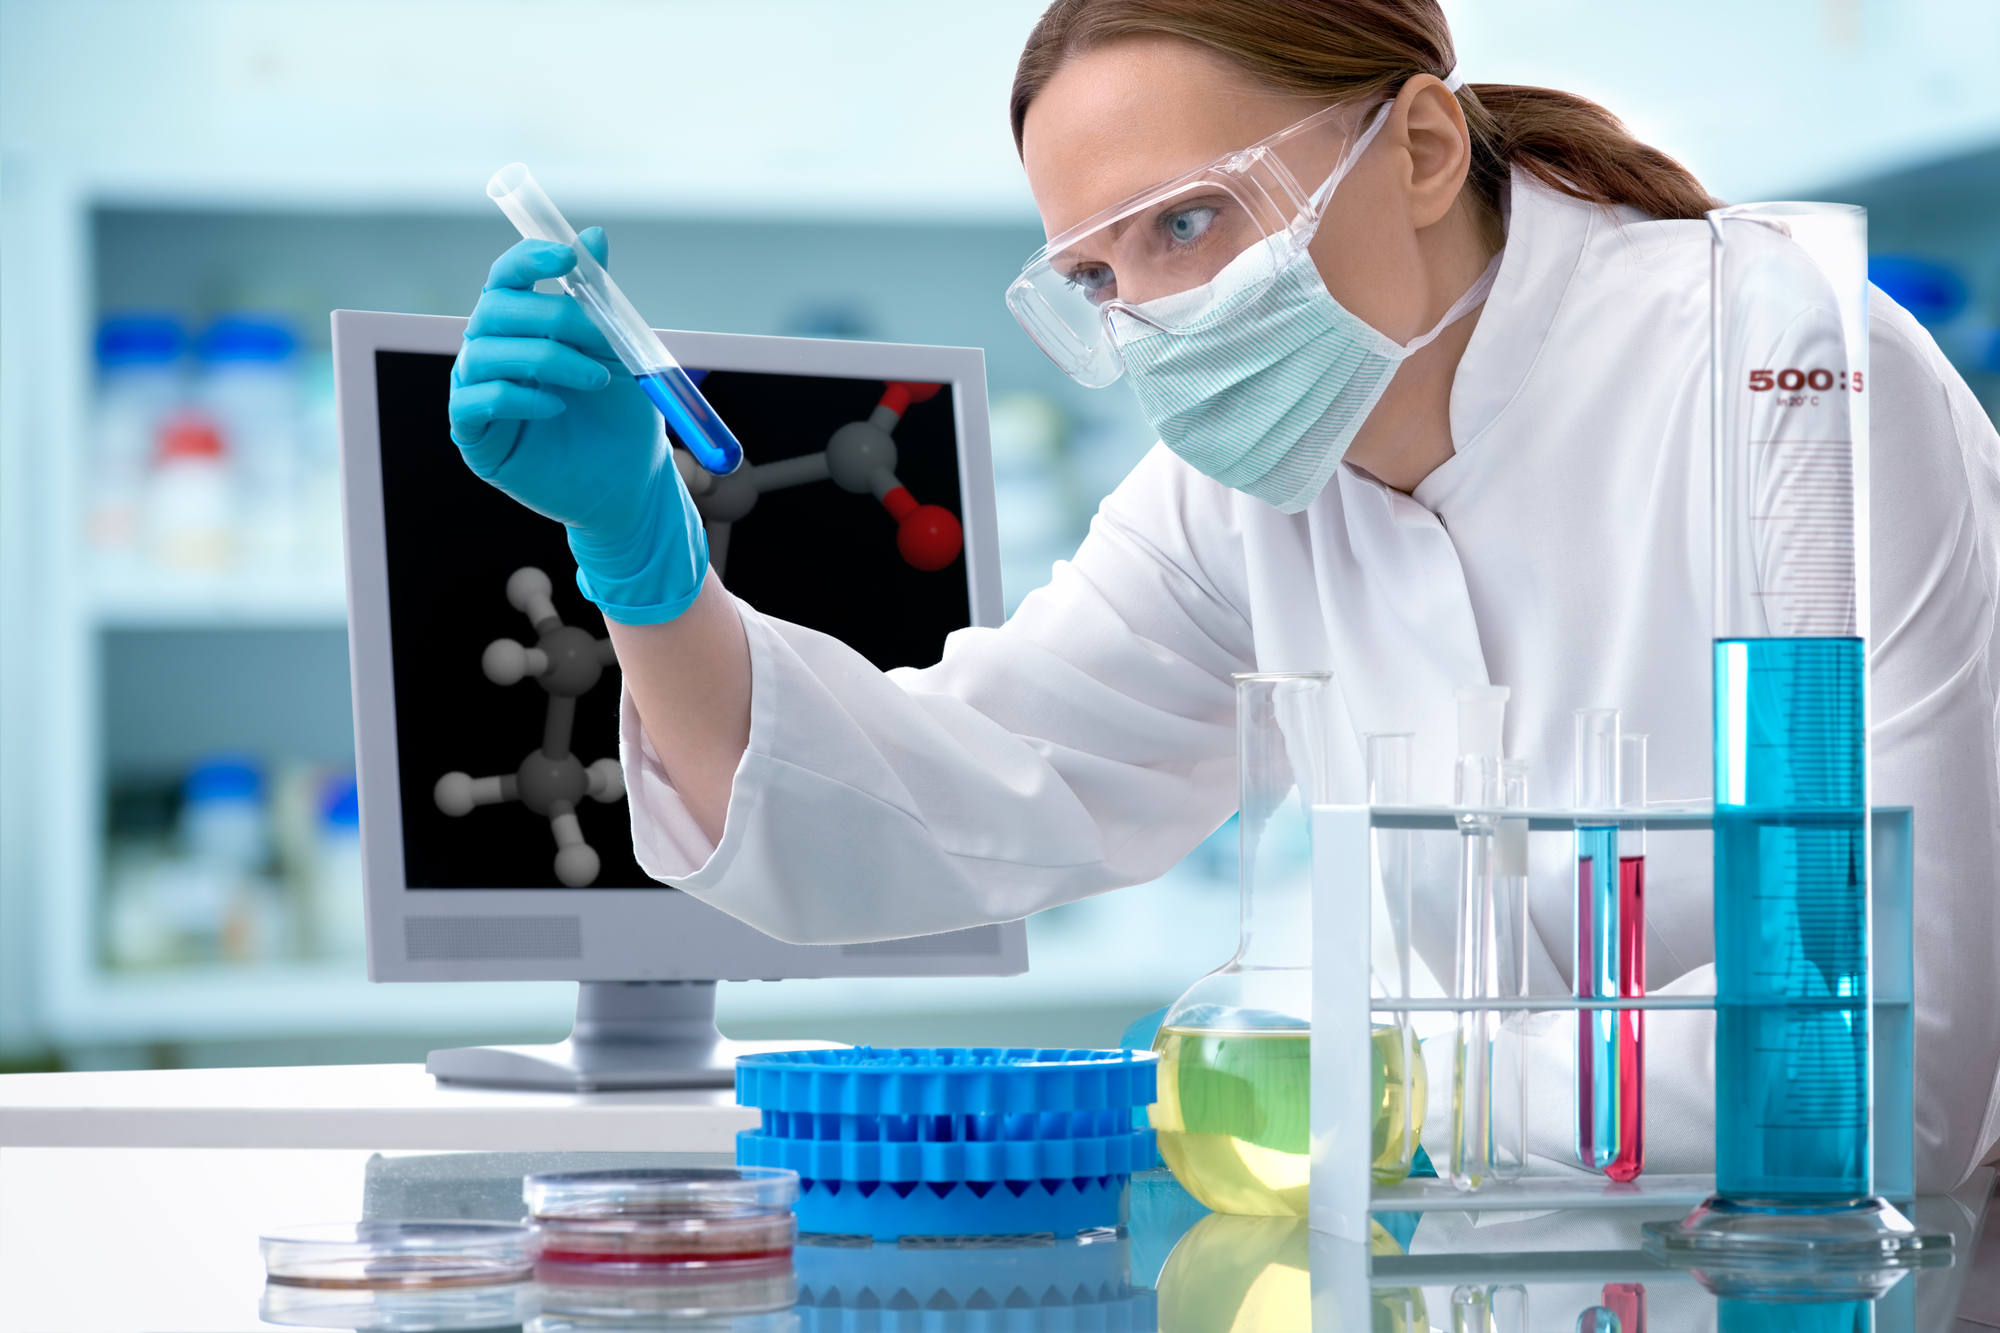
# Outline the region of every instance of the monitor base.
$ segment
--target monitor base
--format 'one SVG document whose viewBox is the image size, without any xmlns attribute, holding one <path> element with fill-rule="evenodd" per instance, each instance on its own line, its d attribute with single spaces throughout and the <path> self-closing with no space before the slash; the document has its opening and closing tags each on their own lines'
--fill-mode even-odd
<svg viewBox="0 0 2000 1333">
<path fill-rule="evenodd" d="M 761 1042 L 742 1047 L 723 1038 L 714 1024 L 715 981 L 668 981 L 664 982 L 581 982 L 573 1032 L 567 1040 L 552 1045 L 457 1048 L 431 1051 L 425 1070 L 441 1081 L 470 1085 L 574 1092 L 733 1087 L 735 1056 L 769 1045 Z"/>
</svg>

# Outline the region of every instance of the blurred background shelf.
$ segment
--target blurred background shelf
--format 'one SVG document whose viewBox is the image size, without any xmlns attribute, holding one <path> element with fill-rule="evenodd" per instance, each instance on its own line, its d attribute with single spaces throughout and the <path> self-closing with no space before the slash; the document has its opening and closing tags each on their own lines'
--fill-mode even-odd
<svg viewBox="0 0 2000 1333">
<path fill-rule="evenodd" d="M 346 621 L 345 582 L 338 567 L 316 575 L 294 574 L 261 577 L 247 572 L 196 578 L 144 570 L 93 571 L 86 604 L 91 621 L 102 630 L 122 630 L 228 628 L 320 628 L 345 630 Z"/>
</svg>

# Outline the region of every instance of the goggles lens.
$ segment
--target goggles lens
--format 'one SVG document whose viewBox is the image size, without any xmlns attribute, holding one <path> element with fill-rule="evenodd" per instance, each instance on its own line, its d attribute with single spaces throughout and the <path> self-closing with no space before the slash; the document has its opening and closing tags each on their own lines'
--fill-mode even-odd
<svg viewBox="0 0 2000 1333">
<path fill-rule="evenodd" d="M 1007 292 L 1008 305 L 1026 332 L 1063 371 L 1088 388 L 1109 385 L 1124 372 L 1118 341 L 1151 330 L 1182 333 L 1208 304 L 1193 297 L 1234 264 L 1230 284 L 1267 283 L 1310 241 L 1327 191 L 1308 194 L 1298 181 L 1331 182 L 1350 160 L 1351 135 L 1342 125 L 1344 107 L 1325 109 L 1247 149 L 1124 201 L 1055 238 L 1033 257 Z M 1253 249 L 1270 258 L 1245 271 Z"/>
</svg>

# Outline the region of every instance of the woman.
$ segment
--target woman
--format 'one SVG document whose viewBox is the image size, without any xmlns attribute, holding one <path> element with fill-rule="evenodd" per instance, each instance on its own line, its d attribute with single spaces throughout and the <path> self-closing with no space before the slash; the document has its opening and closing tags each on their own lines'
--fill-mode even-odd
<svg viewBox="0 0 2000 1333">
<path fill-rule="evenodd" d="M 1234 808 L 1232 672 L 1328 668 L 1338 679 L 1350 741 L 1336 761 L 1344 800 L 1362 797 L 1361 735 L 1414 730 L 1418 797 L 1447 796 L 1455 685 L 1510 684 L 1506 752 L 1527 759 L 1543 801 L 1568 797 L 1571 710 L 1613 705 L 1652 740 L 1653 795 L 1695 799 L 1709 793 L 1708 196 L 1690 175 L 1589 102 L 1544 89 L 1461 85 L 1436 0 L 1058 0 L 1028 39 L 1012 97 L 1013 131 L 1052 245 L 1009 294 L 1024 323 L 1065 370 L 1092 384 L 1124 371 L 1164 440 L 1103 505 L 1081 550 L 1000 629 L 957 633 L 938 666 L 881 674 L 835 641 L 758 615 L 708 575 L 701 531 L 651 410 L 570 300 L 528 290 L 572 262 L 564 248 L 524 241 L 497 261 L 455 373 L 452 434 L 479 475 L 568 526 L 582 589 L 605 610 L 624 673 L 624 754 L 638 856 L 648 871 L 783 939 L 820 943 L 908 935 L 1007 919 L 1163 873 Z M 2000 1138 L 2000 905 L 1994 668 L 2000 440 L 1918 325 L 1878 293 L 1872 297 L 1874 799 L 1917 806 L 1918 1184 L 1928 1192 L 1956 1185 Z M 1648 980 L 1653 989 L 1713 987 L 1706 839 L 1653 839 Z M 1651 1165 L 1698 1170 L 1713 1139 L 1705 1024 L 1684 1020 L 1651 1030 Z M 1537 990 L 1567 988 L 1567 872 L 1556 860 L 1536 866 Z M 1452 911 L 1441 901 L 1420 912 L 1417 945 L 1437 975 L 1448 975 Z M 1171 181 L 1261 144 L 1233 191 L 1177 192 Z M 1536 1127 L 1537 1151 L 1562 1157 L 1567 1133 L 1556 1115 Z M 1288 225 L 1322 212 L 1303 253 Z"/>
</svg>

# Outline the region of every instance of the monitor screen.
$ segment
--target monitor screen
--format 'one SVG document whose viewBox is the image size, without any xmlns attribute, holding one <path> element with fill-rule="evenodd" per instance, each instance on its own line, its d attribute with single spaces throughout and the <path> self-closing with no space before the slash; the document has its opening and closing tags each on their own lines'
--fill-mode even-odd
<svg viewBox="0 0 2000 1333">
<path fill-rule="evenodd" d="M 554 886 L 551 822 L 512 799 L 450 815 L 440 808 L 437 786 L 445 774 L 462 773 L 476 780 L 512 775 L 542 747 L 552 698 L 531 677 L 498 684 L 482 669 L 482 656 L 497 639 L 534 646 L 537 632 L 508 598 L 509 578 L 524 567 L 544 571 L 561 622 L 603 639 L 603 617 L 579 592 L 563 528 L 490 487 L 467 468 L 448 435 L 446 404 L 453 357 L 439 353 L 379 350 L 375 354 L 382 501 L 405 879 L 408 889 L 544 889 Z M 882 669 L 938 661 L 947 634 L 972 622 L 963 553 L 937 569 L 919 569 L 898 549 L 898 524 L 874 493 L 848 491 L 830 479 L 809 479 L 760 491 L 749 513 L 709 532 L 724 584 L 761 611 L 835 636 Z M 836 432 L 875 413 L 891 383 L 880 379 L 690 368 L 710 402 L 738 435 L 752 469 L 823 452 Z M 918 502 L 960 515 L 959 451 L 950 384 L 920 401 L 909 401 L 892 425 L 896 478 Z M 576 803 L 575 818 L 600 864 L 592 889 L 661 888 L 634 861 L 626 804 L 585 798 Z M 584 766 L 617 754 L 619 672 L 613 662 L 576 701 L 568 751 Z"/>
<path fill-rule="evenodd" d="M 781 942 L 647 876 L 636 863 L 617 756 L 619 675 L 599 612 L 579 594 L 564 530 L 476 478 L 448 436 L 449 376 L 467 321 L 443 317 L 337 310 L 332 335 L 341 442 L 352 674 L 370 977 L 390 981 L 552 980 L 615 981 L 853 976 L 1011 975 L 1027 968 L 1024 927 L 1017 921 L 904 939 L 804 945 Z M 759 610 L 841 639 L 880 668 L 935 662 L 951 630 L 1002 621 L 982 354 L 976 349 L 665 331 L 659 334 L 742 440 L 747 464 L 722 481 L 685 469 L 723 582 Z M 784 892 L 840 893 L 833 868 Z M 564 656 L 569 703 L 557 697 L 544 652 Z M 572 796 L 558 809 L 547 776 L 558 767 Z"/>
</svg>

